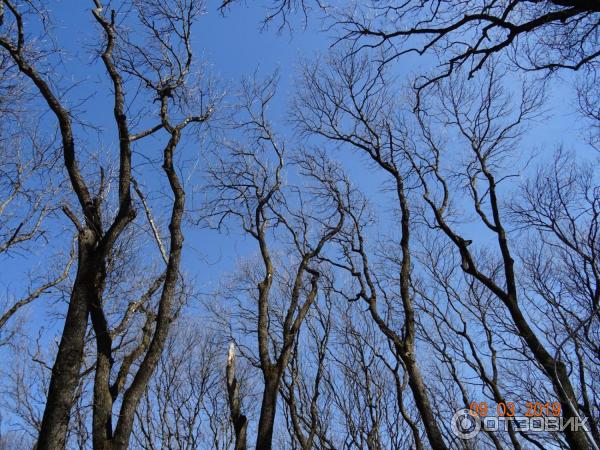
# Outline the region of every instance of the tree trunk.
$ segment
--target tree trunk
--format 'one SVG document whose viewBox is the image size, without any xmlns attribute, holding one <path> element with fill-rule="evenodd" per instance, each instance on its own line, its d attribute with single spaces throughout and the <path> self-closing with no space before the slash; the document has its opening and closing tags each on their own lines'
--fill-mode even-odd
<svg viewBox="0 0 600 450">
<path fill-rule="evenodd" d="M 256 450 L 271 450 L 272 446 L 272 442 L 274 423 L 276 411 L 278 390 L 280 377 L 275 369 L 270 368 L 264 371 L 264 389 L 258 428 L 256 446 Z"/>
<path fill-rule="evenodd" d="M 233 342 L 230 345 L 226 368 L 226 377 L 228 397 L 231 420 L 233 424 L 235 433 L 235 450 L 246 450 L 247 446 L 247 428 L 248 422 L 246 417 L 241 411 L 240 387 L 239 382 L 235 374 L 235 346 Z"/>
<path fill-rule="evenodd" d="M 66 448 L 66 439 L 70 414 L 75 398 L 75 394 L 80 378 L 80 373 L 83 357 L 89 310 L 88 306 L 91 301 L 98 301 L 102 292 L 104 280 L 103 259 L 96 252 L 96 237 L 94 232 L 85 228 L 79 235 L 78 244 L 78 268 L 72 291 L 61 340 L 52 372 L 48 394 L 37 445 L 37 450 L 60 450 Z"/>
<path fill-rule="evenodd" d="M 507 306 L 520 335 L 525 341 L 534 356 L 536 361 L 542 366 L 544 371 L 553 384 L 553 388 L 561 404 L 561 409 L 563 417 L 567 420 L 578 420 L 578 416 L 574 409 L 578 408 L 578 400 L 566 369 L 564 363 L 554 358 L 544 347 L 530 327 L 514 297 L 510 297 L 504 302 Z M 586 437 L 585 431 L 572 429 L 568 426 L 564 431 L 565 436 L 571 450 L 588 450 L 590 445 Z"/>
<path fill-rule="evenodd" d="M 416 406 L 424 426 L 427 437 L 432 449 L 437 450 L 448 450 L 444 441 L 431 407 L 424 382 L 415 359 L 412 355 L 404 355 L 403 353 L 402 358 L 409 376 L 408 382 L 415 401 Z"/>
</svg>

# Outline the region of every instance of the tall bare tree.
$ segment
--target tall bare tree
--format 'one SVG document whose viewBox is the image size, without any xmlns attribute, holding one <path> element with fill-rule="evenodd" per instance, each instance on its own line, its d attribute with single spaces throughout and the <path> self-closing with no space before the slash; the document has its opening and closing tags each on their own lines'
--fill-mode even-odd
<svg viewBox="0 0 600 450">
<path fill-rule="evenodd" d="M 409 198 L 409 193 L 414 182 L 414 175 L 404 155 L 406 141 L 394 118 L 394 104 L 390 86 L 385 84 L 375 68 L 366 59 L 350 58 L 334 59 L 329 71 L 309 68 L 303 72 L 304 90 L 300 93 L 294 114 L 300 128 L 303 132 L 323 137 L 327 140 L 343 144 L 364 154 L 392 180 L 399 221 L 400 234 L 398 264 L 399 278 L 395 280 L 398 290 L 394 288 L 394 299 L 401 304 L 401 317 L 389 313 L 390 299 L 370 261 L 370 252 L 365 241 L 364 230 L 366 226 L 360 206 L 352 213 L 353 229 L 343 243 L 343 261 L 340 265 L 356 278 L 358 285 L 357 298 L 365 301 L 368 305 L 370 314 L 382 332 L 391 341 L 409 376 L 409 384 L 432 448 L 445 449 L 446 445 L 436 420 L 416 357 L 416 328 L 414 294 L 411 289 L 411 217 L 412 209 Z"/>
<path fill-rule="evenodd" d="M 502 212 L 502 182 L 512 175 L 502 170 L 522 132 L 522 125 L 535 114 L 541 102 L 540 91 L 524 85 L 521 95 L 515 104 L 503 91 L 498 75 L 492 68 L 479 84 L 468 84 L 458 76 L 448 80 L 439 87 L 439 116 L 425 105 L 419 106 L 417 115 L 423 138 L 422 148 L 431 153 L 427 155 L 417 151 L 414 166 L 420 177 L 424 191 L 423 196 L 433 215 L 432 221 L 454 245 L 460 256 L 462 270 L 483 285 L 504 304 L 518 333 L 542 371 L 552 383 L 556 397 L 560 400 L 565 418 L 581 418 L 575 386 L 571 381 L 567 367 L 556 352 L 547 346 L 538 336 L 520 300 L 518 271 L 510 243 L 511 239 Z M 445 142 L 434 132 L 438 119 L 455 129 L 460 139 L 472 153 L 459 169 L 460 176 L 467 187 L 470 205 L 483 226 L 496 239 L 499 262 L 493 271 L 486 271 L 470 246 L 473 240 L 465 238 L 465 233 L 454 224 L 456 212 L 452 210 L 452 202 L 456 200 L 456 192 L 442 166 L 448 157 Z M 594 445 L 583 430 L 566 429 L 565 436 L 571 448 L 586 449 Z"/>
<path fill-rule="evenodd" d="M 319 261 L 327 245 L 343 228 L 349 185 L 347 180 L 335 165 L 319 153 L 315 156 L 304 152 L 291 157 L 299 176 L 306 181 L 306 186 L 286 185 L 284 177 L 286 151 L 285 142 L 276 136 L 266 116 L 268 105 L 275 92 L 276 76 L 263 82 L 249 82 L 244 85 L 241 97 L 241 113 L 238 125 L 246 134 L 246 142 L 225 142 L 226 157 L 215 156 L 216 163 L 209 168 L 211 189 L 216 197 L 211 206 L 211 216 L 218 218 L 219 224 L 230 218 L 238 220 L 244 232 L 257 243 L 264 270 L 253 287 L 256 292 L 256 316 L 258 356 L 256 362 L 261 371 L 264 383 L 256 443 L 256 449 L 272 449 L 273 432 L 281 380 L 292 356 L 295 342 L 303 322 L 319 292 L 322 274 Z M 289 242 L 286 259 L 275 252 L 281 252 L 271 240 L 270 235 L 282 242 Z M 314 201 L 310 204 L 304 196 L 310 196 Z"/>
<path fill-rule="evenodd" d="M 141 40 L 118 28 L 117 12 L 95 0 L 91 5 L 93 16 L 102 33 L 104 45 L 100 55 L 109 81 L 113 98 L 114 120 L 118 135 L 119 155 L 117 211 L 113 215 L 107 208 L 106 182 L 102 167 L 98 192 L 92 193 L 89 181 L 80 169 L 73 115 L 43 64 L 35 55 L 34 40 L 30 39 L 25 18 L 37 17 L 41 10 L 31 3 L 19 4 L 7 0 L 2 2 L 2 33 L 0 45 L 24 77 L 30 80 L 58 122 L 65 165 L 83 220 L 66 205 L 64 211 L 78 231 L 78 267 L 63 331 L 49 386 L 47 402 L 38 442 L 38 449 L 64 449 L 68 423 L 82 364 L 85 337 L 89 317 L 92 322 L 96 344 L 97 357 L 95 369 L 93 431 L 95 448 L 126 448 L 133 426 L 135 410 L 158 361 L 173 317 L 183 241 L 181 222 L 185 206 L 185 193 L 174 164 L 174 154 L 188 125 L 206 121 L 212 110 L 212 104 L 203 103 L 204 97 L 198 84 L 190 89 L 190 79 L 195 76 L 191 43 L 191 26 L 202 11 L 202 3 L 194 1 L 174 1 L 167 4 L 142 0 L 133 2 L 132 14 L 139 28 Z M 136 215 L 131 193 L 132 175 L 132 148 L 135 143 L 157 132 L 164 133 L 167 140 L 163 147 L 163 170 L 170 187 L 172 197 L 168 254 L 164 276 L 153 290 L 162 289 L 155 313 L 147 309 L 147 318 L 139 344 L 121 367 L 116 380 L 110 380 L 114 361 L 111 331 L 104 311 L 103 294 L 108 274 L 107 267 L 116 243 Z M 132 112 L 126 100 L 126 86 L 145 88 L 145 101 L 159 103 L 154 109 L 156 123 L 139 132 L 130 132 Z M 119 418 L 114 428 L 112 424 L 114 403 L 121 394 Z M 141 359 L 127 389 L 123 392 L 133 361 Z M 188 103 L 194 97 L 196 114 L 189 112 Z"/>
</svg>

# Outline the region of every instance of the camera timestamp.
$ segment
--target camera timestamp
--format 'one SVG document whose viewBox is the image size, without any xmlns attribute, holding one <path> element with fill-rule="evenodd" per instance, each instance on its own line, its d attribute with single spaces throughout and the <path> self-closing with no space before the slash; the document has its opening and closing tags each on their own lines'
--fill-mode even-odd
<svg viewBox="0 0 600 450">
<path fill-rule="evenodd" d="M 473 416 L 484 417 L 488 416 L 507 417 L 523 416 L 528 417 L 560 417 L 562 412 L 561 402 L 555 402 L 526 401 L 522 402 L 507 402 L 489 403 L 485 402 L 471 402 L 469 405 L 469 413 Z"/>
</svg>

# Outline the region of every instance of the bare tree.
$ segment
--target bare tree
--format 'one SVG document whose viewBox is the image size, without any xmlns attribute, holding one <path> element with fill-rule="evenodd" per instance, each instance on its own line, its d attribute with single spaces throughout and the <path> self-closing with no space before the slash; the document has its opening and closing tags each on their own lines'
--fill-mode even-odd
<svg viewBox="0 0 600 450">
<path fill-rule="evenodd" d="M 355 235 L 342 240 L 343 258 L 331 262 L 354 276 L 358 284 L 358 295 L 346 294 L 349 299 L 366 299 L 375 322 L 395 346 L 413 383 L 412 392 L 426 430 L 436 419 L 426 417 L 431 402 L 419 405 L 420 397 L 428 399 L 428 382 L 410 370 L 419 367 L 406 354 L 415 355 L 417 333 L 410 328 L 421 327 L 425 342 L 434 347 L 458 391 L 458 405 L 466 406 L 472 393 L 464 389 L 462 370 L 472 370 L 486 394 L 495 402 L 504 403 L 507 382 L 488 372 L 490 366 L 498 372 L 497 359 L 484 364 L 479 349 L 485 345 L 492 354 L 496 353 L 495 335 L 539 371 L 540 392 L 559 399 L 564 417 L 573 420 L 595 420 L 580 401 L 592 372 L 584 368 L 582 381 L 569 374 L 578 361 L 567 356 L 564 350 L 587 325 L 593 329 L 594 316 L 593 301 L 582 311 L 576 298 L 565 303 L 549 299 L 563 331 L 556 337 L 557 325 L 549 322 L 542 325 L 530 318 L 539 307 L 538 296 L 546 295 L 538 283 L 531 295 L 526 292 L 527 280 L 517 278 L 523 268 L 523 277 L 534 267 L 547 271 L 547 264 L 539 266 L 540 249 L 524 257 L 522 267 L 516 265 L 510 242 L 518 237 L 509 233 L 502 202 L 511 197 L 506 193 L 505 182 L 514 173 L 504 168 L 527 163 L 526 156 L 519 160 L 513 150 L 524 131 L 523 125 L 539 111 L 544 91 L 525 84 L 518 98 L 503 90 L 500 74 L 492 68 L 478 74 L 478 82 L 466 81 L 471 74 L 458 72 L 425 90 L 417 88 L 416 114 L 393 102 L 393 85 L 378 63 L 355 55 L 343 54 L 325 66 L 308 67 L 303 72 L 304 87 L 295 106 L 294 116 L 303 132 L 359 150 L 392 176 L 399 206 L 401 233 L 397 252 L 391 247 L 381 252 L 386 262 L 377 266 L 367 245 L 366 222 L 359 212 L 350 215 L 355 223 Z M 595 292 L 595 279 L 591 251 L 573 240 L 593 242 L 582 233 L 596 222 L 592 178 L 588 174 L 580 194 L 583 201 L 573 200 L 573 206 L 560 199 L 572 197 L 571 190 L 560 194 L 552 183 L 527 191 L 529 201 L 516 210 L 523 220 L 535 220 L 539 229 L 553 232 L 555 221 L 565 221 L 560 230 L 576 253 L 568 257 L 573 273 L 584 271 L 588 292 Z M 420 270 L 413 268 L 410 258 L 409 238 L 413 229 L 422 230 L 425 243 L 439 232 L 451 245 L 448 250 L 456 252 L 457 264 L 466 278 L 468 289 L 458 287 L 465 282 L 456 274 L 449 276 L 431 272 L 432 254 L 425 254 Z M 596 448 L 594 433 L 565 429 L 564 436 L 570 448 Z M 469 218 L 470 213 L 480 221 L 478 231 L 484 237 L 488 232 L 497 246 L 473 245 L 471 233 L 460 224 Z M 486 306 L 475 301 L 487 296 L 499 300 L 508 315 L 490 325 L 485 314 Z M 385 272 L 396 266 L 400 277 L 394 281 L 401 287 L 404 279 L 407 288 L 394 298 Z M 422 284 L 436 279 L 444 298 L 440 300 L 422 288 Z M 519 448 L 521 438 L 534 442 L 533 436 L 509 431 L 510 445 Z M 580 216 L 568 210 L 576 205 L 589 213 L 576 227 L 568 219 Z M 455 308 L 457 323 L 449 322 L 448 313 L 436 306 L 440 301 Z M 481 330 L 487 338 L 481 341 L 468 329 L 470 324 Z M 427 301 L 418 319 L 415 308 L 415 298 Z M 434 341 L 428 331 L 445 328 L 438 341 Z M 391 306 L 396 297 L 403 307 L 402 316 Z M 571 249 L 559 233 L 555 242 L 566 249 Z M 519 397 L 529 391 L 521 379 Z M 585 337 L 577 339 L 582 358 Z M 504 445 L 494 436 L 489 436 L 496 448 Z M 399 319 L 402 334 L 396 334 L 394 322 Z M 465 292 L 476 304 L 463 303 Z M 521 377 L 514 367 L 509 369 L 515 379 Z M 548 203 L 541 192 L 558 200 Z M 377 297 L 382 297 L 384 307 L 377 307 Z M 428 314 L 434 321 L 421 322 Z M 411 212 L 416 213 L 415 222 L 409 219 Z M 596 364 L 583 360 L 583 366 Z M 440 433 L 440 445 L 445 445 Z"/>
<path fill-rule="evenodd" d="M 385 288 L 370 261 L 370 251 L 366 243 L 365 230 L 367 226 L 360 201 L 351 215 L 353 223 L 351 232 L 342 243 L 343 260 L 337 265 L 351 274 L 357 280 L 358 290 L 356 296 L 348 294 L 349 298 L 364 300 L 368 304 L 370 314 L 382 332 L 392 343 L 408 374 L 411 391 L 425 428 L 431 447 L 438 449 L 446 449 L 445 443 L 429 401 L 425 383 L 417 362 L 415 353 L 416 329 L 414 295 L 411 289 L 411 207 L 408 195 L 414 182 L 412 171 L 404 156 L 406 140 L 403 135 L 403 130 L 397 128 L 394 113 L 393 95 L 379 73 L 365 59 L 351 58 L 332 59 L 331 71 L 307 68 L 303 75 L 305 86 L 299 97 L 294 114 L 301 130 L 347 146 L 363 153 L 392 180 L 400 223 L 400 253 L 397 260 L 399 275 L 391 288 L 394 295 Z M 401 304 L 401 314 L 398 313 L 394 300 Z"/>
<path fill-rule="evenodd" d="M 451 417 L 453 410 L 464 408 L 477 412 L 477 408 L 472 406 L 473 400 L 477 405 L 485 403 L 493 410 L 489 415 L 496 415 L 499 404 L 501 417 L 521 414 L 520 405 L 515 399 L 536 398 L 549 398 L 553 397 L 551 385 L 547 382 L 522 344 L 506 310 L 497 307 L 498 298 L 475 280 L 465 276 L 460 269 L 460 257 L 453 252 L 450 244 L 439 237 L 424 244 L 424 252 L 420 255 L 425 271 L 415 288 L 422 300 L 419 326 L 421 339 L 428 343 L 437 356 L 433 370 L 440 386 L 439 393 L 435 395 L 439 410 Z M 529 437 L 529 433 L 517 430 L 512 422 L 507 421 L 507 433 L 485 432 L 476 443 L 487 439 L 494 448 L 523 448 L 520 437 L 537 442 L 543 441 L 545 446 L 564 445 L 560 437 L 538 432 Z M 492 271 L 498 269 L 494 262 L 484 254 L 478 254 L 478 260 Z M 522 374 L 527 374 L 526 380 Z"/>
<path fill-rule="evenodd" d="M 3 378 L 1 407 L 4 413 L 4 431 L 12 431 L 21 436 L 23 444 L 28 448 L 33 448 L 38 438 L 45 406 L 47 391 L 51 376 L 51 363 L 55 357 L 56 347 L 47 348 L 42 339 L 42 330 L 39 330 L 34 342 L 31 342 L 31 336 L 21 336 L 11 343 L 12 353 L 4 355 L 9 363 L 2 371 Z M 68 447 L 72 446 L 83 449 L 92 448 L 91 423 L 92 412 L 87 395 L 91 390 L 92 380 L 90 376 L 93 360 L 90 355 L 86 355 L 81 375 L 77 386 L 71 420 L 68 427 L 66 440 Z M 91 341 L 89 334 L 86 340 Z"/>
<path fill-rule="evenodd" d="M 577 403 L 572 405 L 587 417 L 595 442 L 600 444 L 599 419 L 596 412 L 598 400 L 596 394 L 591 387 L 591 381 L 597 379 L 600 350 L 598 343 L 600 308 L 600 290 L 597 252 L 598 248 L 598 181 L 594 166 L 584 168 L 575 162 L 572 153 L 559 149 L 552 161 L 539 169 L 532 180 L 523 185 L 520 198 L 511 206 L 512 214 L 517 223 L 530 232 L 538 245 L 526 247 L 521 255 L 527 299 L 547 315 L 553 326 L 539 327 L 554 349 L 554 358 L 564 362 L 575 381 L 579 392 Z"/>
<path fill-rule="evenodd" d="M 240 392 L 240 381 L 237 377 L 235 371 L 235 359 L 236 355 L 235 344 L 231 341 L 228 353 L 226 368 L 226 378 L 228 399 L 231 421 L 235 431 L 235 450 L 245 450 L 247 447 L 247 432 L 248 422 L 247 418 L 241 411 L 242 404 Z"/>
<path fill-rule="evenodd" d="M 97 62 L 105 79 L 117 144 L 93 153 L 89 129 L 104 136 L 71 101 L 71 87 L 63 84 L 60 46 L 51 38 L 50 13 L 37 1 L 0 0 L 0 114 L 14 120 L 0 124 L 0 257 L 22 252 L 48 236 L 44 223 L 52 220 L 77 229 L 77 246 L 54 274 L 33 274 L 26 290 L 0 310 L 0 332 L 4 334 L 20 309 L 42 295 L 60 294 L 68 307 L 52 314 L 65 322 L 59 344 L 11 339 L 12 362 L 2 372 L 0 405 L 10 416 L 9 435 L 0 434 L 0 445 L 54 449 L 197 448 L 270 450 L 349 449 L 598 449 L 600 445 L 600 398 L 595 387 L 600 381 L 600 268 L 598 264 L 600 199 L 595 159 L 582 162 L 562 148 L 535 172 L 530 165 L 536 153 L 523 147 L 522 138 L 544 105 L 544 87 L 528 76 L 516 81 L 504 57 L 521 69 L 548 74 L 560 69 L 582 70 L 589 76 L 578 85 L 579 108 L 593 126 L 587 140 L 596 147 L 599 115 L 595 82 L 599 7 L 596 1 L 414 2 L 357 5 L 351 12 L 331 11 L 325 1 L 273 0 L 264 24 L 280 19 L 285 27 L 296 9 L 307 15 L 314 6 L 329 13 L 349 45 L 301 71 L 298 94 L 290 104 L 292 132 L 277 133 L 269 117 L 277 92 L 277 75 L 245 82 L 222 128 L 211 129 L 205 179 L 186 177 L 187 142 L 199 143 L 218 99 L 197 62 L 191 34 L 205 4 L 194 0 L 133 0 L 119 5 L 92 0 L 88 19 L 97 28 Z M 199 321 L 183 317 L 199 296 L 182 263 L 184 218 L 189 211 L 197 223 L 241 238 L 240 248 L 247 253 L 204 299 Z M 450 419 L 458 410 L 475 408 L 478 415 L 522 415 L 526 400 L 552 404 L 536 415 L 561 415 L 568 424 L 586 423 L 588 428 L 527 432 L 508 419 L 505 432 L 483 429 L 472 441 L 459 438 Z M 410 53 L 436 53 L 441 70 L 400 91 L 386 63 Z M 384 188 L 367 201 L 329 153 L 351 150 L 367 159 L 373 183 Z M 41 180 L 60 154 L 69 186 Z M 56 122 L 59 145 L 39 133 L 38 120 Z M 200 210 L 190 210 L 185 201 L 190 187 L 207 199 Z M 31 110 L 33 126 L 22 126 L 20 113 Z M 234 1 L 221 1 L 222 12 Z"/>
<path fill-rule="evenodd" d="M 277 29 L 280 32 L 287 28 L 290 32 L 293 28 L 290 20 L 297 14 L 302 14 L 305 26 L 308 23 L 309 17 L 313 10 L 325 11 L 327 7 L 326 2 L 319 0 L 315 1 L 305 0 L 273 0 L 265 10 L 265 16 L 262 23 L 264 29 L 274 22 L 278 22 Z M 238 3 L 238 0 L 221 0 L 219 10 L 224 14 L 234 3 Z"/>
<path fill-rule="evenodd" d="M 80 169 L 72 115 L 59 92 L 35 55 L 27 30 L 25 17 L 35 17 L 41 10 L 29 3 L 22 5 L 7 0 L 2 2 L 2 33 L 0 44 L 23 76 L 31 81 L 59 124 L 64 164 L 83 217 L 83 221 L 66 205 L 63 209 L 78 231 L 78 266 L 61 340 L 53 370 L 38 442 L 38 449 L 64 448 L 70 413 L 80 375 L 88 317 L 91 317 L 96 343 L 97 358 L 95 367 L 93 429 L 95 448 L 126 448 L 133 427 L 134 413 L 160 357 L 175 310 L 176 289 L 180 278 L 179 268 L 183 241 L 181 222 L 185 206 L 185 194 L 174 164 L 174 155 L 187 125 L 206 121 L 212 110 L 212 104 L 205 104 L 201 89 L 191 90 L 188 81 L 194 76 L 191 43 L 191 25 L 202 11 L 202 3 L 193 1 L 175 1 L 167 4 L 142 0 L 133 2 L 133 12 L 146 43 L 140 42 L 118 29 L 116 11 L 104 8 L 99 1 L 93 1 L 93 16 L 103 32 L 104 46 L 100 55 L 112 89 L 115 124 L 118 131 L 119 155 L 117 212 L 113 214 L 107 209 L 106 181 L 102 167 L 98 192 L 92 194 L 89 181 Z M 110 379 L 114 362 L 113 333 L 110 329 L 104 309 L 103 294 L 106 284 L 108 263 L 117 242 L 136 216 L 131 194 L 132 172 L 132 147 L 137 141 L 160 131 L 166 134 L 167 141 L 164 145 L 162 166 L 173 196 L 169 228 L 170 238 L 165 274 L 150 295 L 162 287 L 156 311 L 146 310 L 146 321 L 140 341 L 122 365 L 114 382 Z M 131 112 L 125 99 L 126 82 L 125 73 L 131 81 L 132 87 L 143 86 L 148 102 L 158 101 L 158 108 L 154 108 L 157 122 L 147 129 L 136 133 L 130 132 Z M 122 393 L 119 418 L 114 429 L 112 424 L 113 406 Z M 127 389 L 123 390 L 133 362 L 141 360 Z M 187 110 L 192 97 L 200 102 L 194 105 L 199 112 L 195 115 Z M 140 306 L 134 302 L 132 308 Z"/>
<path fill-rule="evenodd" d="M 324 289 L 323 295 L 317 300 L 312 311 L 307 315 L 305 327 L 301 331 L 295 345 L 290 363 L 282 379 L 281 395 L 285 405 L 284 413 L 287 426 L 285 441 L 290 443 L 290 447 L 305 450 L 316 447 L 330 449 L 335 448 L 331 435 L 332 419 L 332 413 L 331 408 L 332 396 L 325 385 L 328 371 L 328 365 L 333 361 L 329 358 L 330 342 L 334 335 L 332 330 L 335 311 L 334 304 L 335 292 L 331 287 Z"/>
<path fill-rule="evenodd" d="M 560 400 L 565 418 L 581 418 L 574 385 L 571 381 L 567 367 L 557 354 L 541 341 L 519 300 L 518 272 L 510 245 L 510 238 L 503 219 L 501 209 L 502 181 L 512 174 L 500 172 L 522 132 L 521 124 L 531 118 L 539 106 L 541 98 L 538 91 L 525 86 L 515 106 L 503 92 L 497 75 L 492 69 L 479 85 L 467 85 L 458 77 L 447 80 L 436 97 L 440 103 L 440 115 L 436 117 L 447 125 L 455 127 L 457 133 L 472 153 L 459 169 L 459 176 L 467 186 L 468 197 L 475 213 L 487 231 L 492 233 L 496 240 L 499 260 L 493 271 L 486 271 L 470 246 L 471 242 L 455 224 L 455 213 L 451 207 L 456 195 L 447 175 L 442 168 L 443 158 L 447 158 L 443 141 L 434 133 L 435 112 L 424 105 L 418 107 L 418 120 L 423 134 L 423 146 L 430 152 L 427 156 L 417 151 L 413 162 L 422 182 L 424 199 L 431 209 L 433 222 L 448 238 L 454 245 L 460 256 L 462 270 L 483 285 L 505 305 L 516 329 L 542 371 L 552 383 L 556 397 Z M 588 442 L 585 432 L 566 429 L 565 436 L 571 448 L 587 449 L 594 442 Z"/>
<path fill-rule="evenodd" d="M 264 271 L 257 275 L 256 284 L 251 289 L 256 291 L 256 317 L 258 354 L 256 362 L 261 371 L 264 384 L 256 444 L 257 449 L 271 449 L 278 395 L 282 378 L 292 356 L 295 342 L 303 322 L 318 294 L 322 272 L 319 262 L 326 245 L 343 229 L 348 182 L 336 166 L 322 155 L 314 156 L 304 152 L 293 158 L 300 178 L 306 180 L 307 186 L 286 185 L 284 178 L 285 143 L 276 136 L 266 116 L 267 107 L 275 91 L 276 77 L 271 77 L 263 83 L 245 83 L 241 97 L 242 112 L 237 126 L 246 133 L 247 142 L 228 142 L 224 144 L 228 152 L 225 157 L 215 155 L 216 163 L 209 168 L 210 179 L 209 183 L 215 199 L 211 205 L 211 216 L 218 219 L 220 225 L 230 218 L 238 220 L 243 231 L 257 242 Z M 287 257 L 282 259 L 276 252 L 281 251 L 271 242 L 270 234 L 280 242 L 288 242 Z M 311 205 L 304 197 L 308 195 L 314 200 Z"/>
</svg>

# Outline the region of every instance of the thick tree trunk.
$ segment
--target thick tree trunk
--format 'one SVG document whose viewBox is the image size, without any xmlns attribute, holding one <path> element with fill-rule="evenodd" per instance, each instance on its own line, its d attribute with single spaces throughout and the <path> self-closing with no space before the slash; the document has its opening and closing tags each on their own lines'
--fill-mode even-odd
<svg viewBox="0 0 600 450">
<path fill-rule="evenodd" d="M 80 233 L 78 244 L 79 248 L 78 269 L 72 292 L 61 340 L 52 372 L 44 414 L 38 439 L 37 450 L 60 450 L 65 448 L 70 415 L 79 381 L 85 343 L 85 335 L 87 330 L 89 305 L 90 301 L 98 301 L 101 295 L 104 279 L 103 260 L 95 253 L 96 243 L 96 237 L 92 230 L 85 229 Z"/>
<path fill-rule="evenodd" d="M 108 445 L 112 437 L 113 430 L 112 423 L 112 411 L 113 401 L 110 390 L 110 376 L 112 365 L 110 346 L 107 352 L 100 343 L 97 347 L 96 369 L 94 382 L 92 431 L 93 445 L 94 450 L 104 450 L 110 448 Z M 103 341 L 97 338 L 98 343 Z"/>
<path fill-rule="evenodd" d="M 264 372 L 264 388 L 259 422 L 257 434 L 256 450 L 271 450 L 275 416 L 276 412 L 278 390 L 280 378 L 273 368 Z"/>
</svg>

